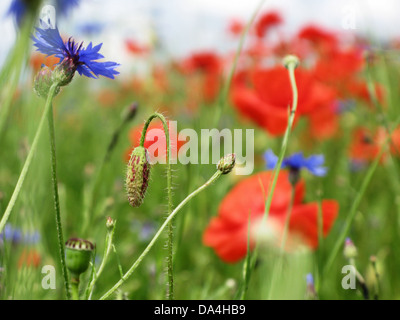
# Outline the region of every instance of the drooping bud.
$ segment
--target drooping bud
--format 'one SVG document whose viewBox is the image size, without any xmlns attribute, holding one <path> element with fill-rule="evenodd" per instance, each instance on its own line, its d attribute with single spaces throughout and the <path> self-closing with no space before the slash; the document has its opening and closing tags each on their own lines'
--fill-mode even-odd
<svg viewBox="0 0 400 320">
<path fill-rule="evenodd" d="M 128 161 L 126 180 L 126 187 L 128 196 L 128 200 L 130 204 L 134 207 L 139 207 L 143 202 L 148 185 L 149 178 L 151 165 L 150 165 L 148 152 L 146 148 L 139 146 L 134 149 L 131 154 L 129 162 Z"/>
<path fill-rule="evenodd" d="M 53 74 L 52 70 L 48 67 L 47 66 L 43 66 L 40 70 L 35 77 L 34 82 L 34 90 L 39 97 L 47 98 L 48 94 L 50 88 L 53 83 Z M 59 89 L 58 87 L 55 94 L 59 93 Z"/>
<path fill-rule="evenodd" d="M 59 85 L 60 86 L 64 86 L 69 84 L 72 80 L 77 69 L 77 65 L 76 64 L 72 58 L 65 58 L 61 63 L 57 65 L 53 72 L 53 81 L 56 81 Z"/>
<path fill-rule="evenodd" d="M 71 274 L 71 279 L 75 279 L 75 280 L 79 279 L 79 276 L 88 269 L 90 261 L 92 257 L 92 253 L 94 249 L 94 245 L 90 241 L 78 238 L 70 238 L 66 243 L 66 265 Z"/>
<path fill-rule="evenodd" d="M 231 172 L 235 165 L 236 158 L 235 154 L 229 154 L 220 159 L 220 160 L 217 165 L 217 169 L 221 171 L 224 174 Z"/>
</svg>

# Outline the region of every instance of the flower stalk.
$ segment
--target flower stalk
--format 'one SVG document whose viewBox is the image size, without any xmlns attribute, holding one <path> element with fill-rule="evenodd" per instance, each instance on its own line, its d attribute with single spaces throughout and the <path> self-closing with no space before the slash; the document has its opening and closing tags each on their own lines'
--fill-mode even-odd
<svg viewBox="0 0 400 320">
<path fill-rule="evenodd" d="M 168 214 L 171 214 L 173 205 L 172 200 L 172 173 L 170 161 L 171 151 L 171 146 L 169 134 L 169 130 L 167 122 L 165 118 L 161 113 L 155 113 L 149 117 L 146 122 L 143 129 L 140 142 L 140 147 L 144 147 L 144 144 L 147 130 L 152 120 L 156 118 L 160 119 L 162 123 L 166 139 L 167 152 L 166 156 L 167 170 L 167 182 L 168 210 Z M 167 277 L 168 275 L 167 297 L 170 301 L 174 299 L 174 288 L 173 265 L 173 221 L 171 218 L 171 222 L 168 224 L 167 247 Z"/>
<path fill-rule="evenodd" d="M 111 296 L 133 273 L 151 249 L 166 227 L 170 225 L 171 222 L 180 210 L 194 197 L 203 190 L 209 186 L 217 180 L 224 173 L 218 169 L 210 179 L 205 183 L 186 197 L 170 214 L 164 222 L 142 253 L 130 268 L 116 284 L 99 299 L 104 300 Z"/>
</svg>

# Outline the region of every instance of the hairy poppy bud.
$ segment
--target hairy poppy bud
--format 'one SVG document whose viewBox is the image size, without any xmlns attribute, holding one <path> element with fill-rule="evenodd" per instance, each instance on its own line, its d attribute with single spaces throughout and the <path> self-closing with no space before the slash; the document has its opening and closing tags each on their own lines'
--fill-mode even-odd
<svg viewBox="0 0 400 320">
<path fill-rule="evenodd" d="M 236 158 L 235 154 L 229 154 L 220 159 L 217 165 L 217 169 L 221 171 L 224 174 L 231 172 L 235 165 Z"/>
<path fill-rule="evenodd" d="M 71 273 L 71 279 L 79 279 L 80 274 L 86 271 L 89 266 L 90 261 L 92 256 L 92 253 L 94 249 L 94 245 L 90 241 L 77 238 L 70 238 L 66 243 L 66 265 L 68 269 Z"/>
<path fill-rule="evenodd" d="M 143 202 L 144 198 L 147 188 L 150 174 L 150 170 L 151 166 L 149 160 L 148 151 L 143 147 L 139 146 L 134 149 L 131 154 L 130 159 L 128 163 L 126 179 L 126 187 L 128 195 L 128 200 L 130 204 L 134 207 L 139 207 Z"/>
</svg>

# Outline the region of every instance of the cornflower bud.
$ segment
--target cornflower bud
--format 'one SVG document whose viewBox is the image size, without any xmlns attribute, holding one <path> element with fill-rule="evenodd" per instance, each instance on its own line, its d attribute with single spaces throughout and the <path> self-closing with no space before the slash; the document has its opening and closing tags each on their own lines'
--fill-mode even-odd
<svg viewBox="0 0 400 320">
<path fill-rule="evenodd" d="M 221 171 L 224 174 L 231 172 L 235 165 L 236 158 L 235 154 L 229 154 L 220 159 L 220 160 L 217 165 L 217 169 Z"/>
<path fill-rule="evenodd" d="M 48 67 L 47 66 L 43 66 L 40 70 L 35 77 L 34 82 L 34 90 L 39 97 L 41 97 L 46 98 L 48 94 L 50 88 L 53 83 L 53 74 L 52 70 Z M 60 91 L 58 87 L 55 93 L 56 94 Z"/>
</svg>

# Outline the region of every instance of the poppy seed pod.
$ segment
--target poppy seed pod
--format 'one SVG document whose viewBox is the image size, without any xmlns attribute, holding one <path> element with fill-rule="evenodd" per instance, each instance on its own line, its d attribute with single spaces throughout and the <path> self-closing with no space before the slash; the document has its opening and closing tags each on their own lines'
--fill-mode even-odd
<svg viewBox="0 0 400 320">
<path fill-rule="evenodd" d="M 70 238 L 66 243 L 66 265 L 68 269 L 71 273 L 71 279 L 79 279 L 80 274 L 86 271 L 89 266 L 90 261 L 92 256 L 92 253 L 94 249 L 94 245 L 90 241 L 82 239 L 76 238 Z"/>
<path fill-rule="evenodd" d="M 139 146 L 134 149 L 131 154 L 130 159 L 128 163 L 126 179 L 126 187 L 128 196 L 128 200 L 130 204 L 134 207 L 139 207 L 143 202 L 144 198 L 147 188 L 150 174 L 150 170 L 151 166 L 149 160 L 148 152 L 146 148 Z"/>
</svg>

